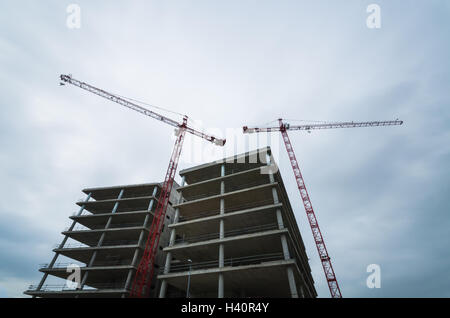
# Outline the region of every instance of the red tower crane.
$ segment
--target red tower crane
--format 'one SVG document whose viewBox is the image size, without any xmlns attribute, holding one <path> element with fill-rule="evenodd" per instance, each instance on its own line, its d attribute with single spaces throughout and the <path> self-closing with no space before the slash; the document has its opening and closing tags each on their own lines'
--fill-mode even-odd
<svg viewBox="0 0 450 318">
<path fill-rule="evenodd" d="M 213 136 L 205 134 L 192 128 L 187 125 L 188 116 L 184 116 L 181 124 L 169 118 L 149 110 L 126 99 L 75 79 L 70 75 L 60 75 L 61 85 L 65 83 L 69 83 L 90 92 L 148 116 L 161 121 L 176 128 L 176 140 L 159 198 L 157 204 L 144 251 L 133 282 L 130 295 L 134 297 L 142 297 L 149 294 L 151 284 L 154 271 L 154 262 L 159 243 L 160 235 L 162 231 L 170 195 L 181 152 L 185 134 L 187 132 L 211 142 L 217 145 L 224 146 L 226 139 L 219 139 Z"/>
<path fill-rule="evenodd" d="M 279 119 L 279 127 L 255 128 L 243 127 L 243 132 L 246 133 L 272 132 L 277 131 L 281 132 L 282 136 L 294 174 L 307 216 L 316 246 L 322 265 L 330 292 L 332 298 L 342 298 L 342 296 L 331 261 L 311 202 L 291 143 L 288 135 L 287 130 L 305 130 L 309 132 L 314 129 L 349 128 L 382 126 L 400 125 L 404 122 L 398 120 L 392 121 L 351 122 L 322 123 L 320 124 L 300 125 L 292 126 L 287 123 L 284 123 L 282 119 Z"/>
</svg>

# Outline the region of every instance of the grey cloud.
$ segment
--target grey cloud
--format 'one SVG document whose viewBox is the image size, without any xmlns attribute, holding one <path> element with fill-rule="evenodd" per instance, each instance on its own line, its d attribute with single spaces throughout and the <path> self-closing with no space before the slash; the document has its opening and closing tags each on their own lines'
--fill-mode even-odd
<svg viewBox="0 0 450 318">
<path fill-rule="evenodd" d="M 0 194 L 0 273 L 11 281 L 17 296 L 27 287 L 20 281 L 37 282 L 37 264 L 49 261 L 52 256 L 51 247 L 61 239 L 61 233 L 84 187 L 154 181 L 163 179 L 172 144 L 170 128 L 72 87 L 58 87 L 58 74 L 72 72 L 75 77 L 108 90 L 166 107 L 203 121 L 205 128 L 238 128 L 246 124 L 263 124 L 277 118 L 325 120 L 379 120 L 400 118 L 406 123 L 399 127 L 324 131 L 290 135 L 344 294 L 355 297 L 448 296 L 450 280 L 443 274 L 450 264 L 447 256 L 449 165 L 449 81 L 448 3 L 443 1 L 380 2 L 383 21 L 381 30 L 370 30 L 365 27 L 366 7 L 371 1 L 352 1 L 336 4 L 325 1 L 287 1 L 280 3 L 262 1 L 138 2 L 106 5 L 78 0 L 82 10 L 82 26 L 79 31 L 65 28 L 65 3 L 58 1 L 37 2 L 19 1 L 5 5 L 0 14 L 0 94 Z M 300 226 L 320 297 L 329 297 L 326 284 L 286 155 L 281 144 L 276 156 Z M 382 270 L 382 289 L 372 291 L 365 286 L 366 266 L 371 263 L 379 263 Z M 181 160 L 180 169 L 192 165 Z"/>
</svg>

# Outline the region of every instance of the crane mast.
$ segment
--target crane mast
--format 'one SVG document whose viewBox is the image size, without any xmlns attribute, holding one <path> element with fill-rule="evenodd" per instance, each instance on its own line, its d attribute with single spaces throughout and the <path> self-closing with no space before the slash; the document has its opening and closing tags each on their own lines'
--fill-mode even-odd
<svg viewBox="0 0 450 318">
<path fill-rule="evenodd" d="M 326 277 L 327 282 L 332 298 L 341 298 L 342 296 L 326 246 L 313 208 L 297 160 L 293 148 L 286 130 L 282 128 L 282 122 L 280 119 L 280 129 L 289 159 L 303 203 L 314 239 L 321 263 Z"/>
<path fill-rule="evenodd" d="M 117 95 L 111 93 L 75 79 L 70 75 L 60 75 L 61 84 L 68 83 L 107 99 L 145 115 L 163 122 L 176 128 L 176 139 L 161 191 L 158 200 L 154 215 L 149 231 L 149 235 L 146 242 L 143 254 L 134 278 L 130 293 L 131 297 L 143 297 L 149 294 L 154 271 L 154 263 L 156 254 L 158 249 L 159 241 L 163 226 L 176 171 L 181 153 L 182 147 L 186 132 L 202 138 L 222 147 L 227 140 L 217 138 L 194 129 L 187 125 L 188 116 L 184 116 L 181 123 L 152 111 L 145 108 Z"/>
<path fill-rule="evenodd" d="M 282 136 L 289 159 L 295 178 L 298 189 L 303 202 L 307 217 L 313 236 L 329 289 L 332 298 L 342 298 L 341 292 L 332 264 L 331 259 L 328 253 L 312 204 L 302 175 L 291 143 L 288 135 L 287 130 L 304 130 L 309 131 L 314 129 L 348 128 L 381 126 L 400 125 L 404 122 L 398 120 L 392 121 L 355 122 L 329 123 L 322 124 L 302 125 L 292 126 L 283 122 L 283 120 L 279 119 L 279 126 L 263 128 L 254 127 L 250 128 L 246 126 L 243 127 L 243 133 L 250 133 L 269 132 L 280 131 Z"/>
<path fill-rule="evenodd" d="M 174 179 L 178 164 L 186 131 L 183 126 L 178 132 L 168 168 L 166 174 L 161 193 L 159 197 L 153 220 L 150 229 L 149 236 L 144 249 L 143 255 L 139 264 L 133 283 L 130 294 L 135 297 L 141 297 L 149 294 L 154 271 L 154 262 L 158 249 L 159 241 L 164 223 L 167 206 L 169 201 Z M 183 120 L 184 123 L 188 122 L 186 117 Z"/>
</svg>

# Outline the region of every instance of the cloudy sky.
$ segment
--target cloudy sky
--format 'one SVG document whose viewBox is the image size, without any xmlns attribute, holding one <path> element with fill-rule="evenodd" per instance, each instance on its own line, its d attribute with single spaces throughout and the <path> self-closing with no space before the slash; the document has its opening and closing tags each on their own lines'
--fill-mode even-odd
<svg viewBox="0 0 450 318">
<path fill-rule="evenodd" d="M 22 297 L 27 285 L 39 282 L 38 264 L 50 261 L 52 247 L 62 239 L 60 232 L 70 224 L 68 216 L 78 209 L 74 203 L 82 196 L 81 189 L 87 187 L 162 181 L 172 149 L 173 128 L 71 86 L 58 86 L 58 74 L 65 73 L 109 91 L 164 107 L 190 116 L 195 126 L 229 139 L 224 151 L 228 155 L 256 148 L 252 139 L 246 147 L 239 128 L 245 125 L 262 125 L 280 117 L 293 120 L 357 121 L 403 119 L 404 126 L 299 132 L 290 134 L 344 297 L 450 297 L 449 191 L 450 187 L 450 60 L 450 3 L 444 0 L 422 1 L 250 1 L 76 1 L 81 9 L 81 28 L 69 29 L 66 24 L 69 1 L 3 1 L 0 13 L 0 297 Z M 279 136 L 275 134 L 270 142 L 284 178 L 306 246 L 319 297 L 329 297 L 329 293 L 287 157 Z M 187 137 L 180 169 L 223 157 L 215 147 Z M 366 285 L 368 264 L 378 264 L 381 269 L 381 289 L 369 289 Z M 377 3 L 381 9 L 381 28 L 367 28 L 367 5 Z M 259 146 L 267 145 L 264 137 Z"/>
</svg>

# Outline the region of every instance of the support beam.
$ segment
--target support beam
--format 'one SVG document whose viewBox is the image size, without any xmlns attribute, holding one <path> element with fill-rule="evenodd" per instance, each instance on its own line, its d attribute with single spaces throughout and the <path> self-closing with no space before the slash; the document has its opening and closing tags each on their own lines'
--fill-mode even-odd
<svg viewBox="0 0 450 318">
<path fill-rule="evenodd" d="M 166 274 L 170 272 L 171 263 L 172 259 L 172 255 L 169 251 L 166 256 L 165 264 L 164 269 L 164 274 Z M 167 287 L 167 282 L 164 278 L 161 283 L 160 291 L 159 294 L 159 298 L 164 298 L 166 297 Z M 176 234 L 176 229 L 172 227 L 170 235 L 169 246 L 173 246 L 175 242 Z M 174 224 L 178 223 L 179 217 L 179 208 L 176 208 L 173 223 Z M 185 186 L 185 178 L 186 177 L 182 176 L 181 186 Z M 183 199 L 181 195 L 178 201 L 178 203 L 182 203 Z"/>
<path fill-rule="evenodd" d="M 291 296 L 293 298 L 298 298 L 298 294 L 296 285 L 293 270 L 291 266 L 286 268 L 288 279 Z M 291 259 L 286 235 L 282 234 L 281 237 L 281 242 L 283 251 L 284 259 L 287 260 Z M 284 224 L 281 211 L 280 209 L 276 209 L 276 214 L 278 226 L 279 230 L 284 228 Z M 272 193 L 273 199 L 275 204 L 279 203 L 278 193 L 277 192 L 276 187 L 272 187 Z M 275 182 L 273 173 L 269 173 L 269 178 L 271 183 Z M 270 164 L 270 160 L 269 158 L 268 164 Z"/>
<path fill-rule="evenodd" d="M 293 270 L 291 266 L 290 266 L 288 267 L 287 268 L 287 273 L 289 285 L 291 296 L 293 298 L 298 298 L 298 294 L 294 275 Z"/>
<path fill-rule="evenodd" d="M 38 291 L 41 289 L 45 281 L 48 276 L 48 273 L 44 273 L 44 274 L 41 280 L 36 289 Z M 55 254 L 53 258 L 49 264 L 48 268 L 53 268 L 54 265 L 60 253 L 59 252 L 55 252 Z M 62 249 L 69 238 L 67 234 L 66 234 L 58 247 L 58 249 Z M 67 232 L 68 232 L 72 231 L 78 221 L 74 220 L 69 228 Z M 76 216 L 80 216 L 84 210 L 86 205 L 82 205 Z M 84 202 L 88 202 L 91 197 L 92 193 L 89 193 L 86 198 Z M 34 299 L 37 296 L 33 296 Z"/>
<path fill-rule="evenodd" d="M 119 204 L 119 200 L 122 198 L 124 191 L 122 188 L 117 198 L 113 208 L 111 214 L 113 214 L 117 211 Z M 81 286 L 78 288 L 81 290 L 83 289 L 86 283 L 88 277 L 89 271 L 86 271 L 82 279 Z M 92 267 L 92 266 L 95 261 L 98 251 L 94 251 L 87 266 L 88 267 Z M 101 236 L 97 245 L 97 247 L 101 247 L 103 243 L 106 234 L 104 231 Z M 110 215 L 104 229 L 108 229 L 112 221 L 112 215 Z"/>
<path fill-rule="evenodd" d="M 140 235 L 138 241 L 138 246 L 135 251 L 133 257 L 131 264 L 133 268 L 129 270 L 125 284 L 125 290 L 129 290 L 131 286 L 131 281 L 134 271 L 135 271 L 134 267 L 138 266 L 137 265 L 140 248 L 143 245 L 144 241 L 145 230 L 143 229 L 140 233 Z M 150 214 L 153 208 L 156 194 L 157 194 L 158 186 L 153 187 L 152 198 L 150 201 L 147 210 L 147 212 L 149 212 L 145 217 L 143 225 L 144 228 L 148 228 L 147 227 L 149 223 Z M 122 294 L 122 298 L 126 297 Z"/>
<path fill-rule="evenodd" d="M 223 298 L 224 296 L 224 278 L 222 273 L 220 273 L 218 279 L 218 298 Z M 220 244 L 219 247 L 219 266 L 220 268 L 224 267 L 224 244 Z M 220 220 L 219 229 L 219 238 L 222 239 L 224 238 L 225 229 L 224 220 L 222 219 Z M 224 216 L 225 210 L 225 202 L 223 198 L 221 198 L 220 201 L 220 214 Z M 225 185 L 224 181 L 221 181 L 220 186 L 220 193 L 223 194 L 225 193 Z M 225 166 L 223 163 L 220 168 L 221 168 L 221 177 L 225 177 Z"/>
</svg>

